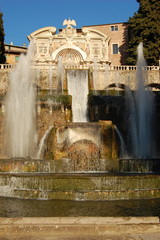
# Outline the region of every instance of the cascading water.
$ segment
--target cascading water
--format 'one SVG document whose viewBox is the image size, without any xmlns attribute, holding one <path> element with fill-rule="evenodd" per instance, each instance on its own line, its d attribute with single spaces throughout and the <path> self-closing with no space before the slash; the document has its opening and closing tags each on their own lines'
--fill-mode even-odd
<svg viewBox="0 0 160 240">
<path fill-rule="evenodd" d="M 97 60 L 98 59 L 94 58 L 93 63 L 93 86 L 95 96 L 97 93 L 96 88 L 96 84 L 98 80 L 98 65 Z"/>
<path fill-rule="evenodd" d="M 114 128 L 119 138 L 120 142 L 120 157 L 122 158 L 126 158 L 127 156 L 127 152 L 125 143 L 123 138 L 119 130 L 115 124 L 114 127 Z"/>
<path fill-rule="evenodd" d="M 33 76 L 32 72 L 31 67 L 32 62 L 31 61 L 33 53 L 33 44 L 30 44 L 28 50 L 27 55 L 21 55 L 20 59 L 15 69 L 11 74 L 9 80 L 9 87 L 6 99 L 6 126 L 9 138 L 8 140 L 9 144 L 9 151 L 10 149 L 9 155 L 12 157 L 24 157 L 33 156 L 33 152 L 35 145 L 36 132 L 35 127 L 35 91 L 33 85 Z"/>
<path fill-rule="evenodd" d="M 119 95 L 119 81 L 120 77 L 119 76 L 119 72 L 116 73 L 115 84 L 116 89 L 117 87 L 116 94 L 118 97 Z"/>
<path fill-rule="evenodd" d="M 40 69 L 38 67 L 35 71 L 35 77 L 38 87 L 40 84 Z"/>
<path fill-rule="evenodd" d="M 40 143 L 39 144 L 38 151 L 36 155 L 36 158 L 39 159 L 41 158 L 42 153 L 45 146 L 45 141 L 48 135 L 53 128 L 53 126 L 50 126 L 45 133 L 41 139 Z"/>
<path fill-rule="evenodd" d="M 104 78 L 105 78 L 106 85 L 105 90 L 106 88 L 106 95 L 108 95 L 108 88 L 107 90 L 108 82 L 108 69 L 109 65 L 107 64 L 105 64 Z"/>
<path fill-rule="evenodd" d="M 145 77 L 146 79 L 145 69 L 146 63 L 143 54 L 143 45 L 144 44 L 140 43 L 137 49 L 138 53 L 137 68 L 137 89 L 133 97 L 131 91 L 127 91 L 127 99 L 130 106 L 130 112 L 131 110 L 130 119 L 130 124 L 132 152 L 132 156 L 136 158 L 145 158 L 152 157 L 153 155 L 153 141 L 152 137 L 153 131 L 153 122 L 154 104 L 154 100 L 153 93 L 147 89 L 145 87 Z"/>
<path fill-rule="evenodd" d="M 62 58 L 62 56 L 59 56 L 58 60 L 57 69 L 57 91 L 63 94 L 63 88 L 64 74 L 64 68 Z"/>
<path fill-rule="evenodd" d="M 49 82 L 50 94 L 52 94 L 52 78 L 53 76 L 52 65 L 49 65 Z"/>
<path fill-rule="evenodd" d="M 68 91 L 71 96 L 72 94 L 72 114 L 73 118 L 72 121 L 75 122 L 87 122 L 88 118 L 87 117 L 87 110 L 88 92 L 89 92 L 88 87 L 88 70 L 69 70 L 67 71 L 68 87 Z"/>
</svg>

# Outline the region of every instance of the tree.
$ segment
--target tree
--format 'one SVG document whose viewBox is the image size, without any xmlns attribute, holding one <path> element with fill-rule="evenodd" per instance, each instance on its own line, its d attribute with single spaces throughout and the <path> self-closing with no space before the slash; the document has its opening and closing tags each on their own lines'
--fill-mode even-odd
<svg viewBox="0 0 160 240">
<path fill-rule="evenodd" d="M 137 47 L 140 42 L 143 42 L 144 50 L 144 55 L 148 65 L 159 65 L 160 51 L 160 0 L 137 0 L 138 3 L 139 1 L 139 7 L 138 12 L 134 14 L 134 16 L 129 19 L 128 24 L 128 49 L 127 51 L 128 55 L 126 64 L 133 65 L 135 65 L 137 57 Z"/>
<path fill-rule="evenodd" d="M 4 39 L 5 33 L 4 35 L 3 20 L 3 13 L 0 12 L 0 64 L 5 63 L 6 60 L 5 53 Z"/>
</svg>

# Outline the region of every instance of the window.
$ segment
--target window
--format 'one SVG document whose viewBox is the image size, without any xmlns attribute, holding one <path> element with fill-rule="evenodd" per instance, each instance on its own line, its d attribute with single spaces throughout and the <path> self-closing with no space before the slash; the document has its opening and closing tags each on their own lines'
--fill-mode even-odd
<svg viewBox="0 0 160 240">
<path fill-rule="evenodd" d="M 118 31 L 118 25 L 115 26 L 115 31 Z"/>
<path fill-rule="evenodd" d="M 19 60 L 19 56 L 15 56 L 15 62 L 18 62 Z"/>
<path fill-rule="evenodd" d="M 112 44 L 112 53 L 114 54 L 118 54 L 119 53 L 119 49 L 118 44 Z"/>
<path fill-rule="evenodd" d="M 112 26 L 111 27 L 111 31 L 118 31 L 118 25 L 114 25 Z"/>
<path fill-rule="evenodd" d="M 111 26 L 111 31 L 114 31 L 114 26 Z"/>
</svg>

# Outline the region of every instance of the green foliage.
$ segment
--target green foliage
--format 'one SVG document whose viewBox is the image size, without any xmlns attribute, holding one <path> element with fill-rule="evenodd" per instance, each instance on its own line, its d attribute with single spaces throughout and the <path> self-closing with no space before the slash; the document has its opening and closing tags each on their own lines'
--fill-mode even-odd
<svg viewBox="0 0 160 240">
<path fill-rule="evenodd" d="M 39 101 L 46 102 L 50 100 L 56 103 L 61 103 L 65 105 L 66 106 L 71 106 L 72 99 L 70 95 L 39 95 L 38 98 Z"/>
<path fill-rule="evenodd" d="M 131 65 L 135 65 L 137 57 L 137 47 L 140 42 L 143 42 L 144 50 L 144 55 L 148 65 L 158 65 L 160 56 L 160 0 L 138 0 L 136 1 L 140 3 L 139 8 L 137 13 L 135 13 L 133 17 L 129 19 L 128 24 L 128 47 L 127 54 L 128 52 L 127 64 Z"/>
<path fill-rule="evenodd" d="M 4 38 L 5 34 L 4 35 L 3 20 L 3 15 L 0 11 L 0 64 L 5 63 L 6 60 L 5 55 Z"/>
</svg>

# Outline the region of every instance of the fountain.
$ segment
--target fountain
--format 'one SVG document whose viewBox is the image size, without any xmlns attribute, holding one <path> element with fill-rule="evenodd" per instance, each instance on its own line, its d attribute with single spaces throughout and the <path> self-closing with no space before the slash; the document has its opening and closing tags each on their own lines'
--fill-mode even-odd
<svg viewBox="0 0 160 240">
<path fill-rule="evenodd" d="M 93 61 L 93 86 L 95 96 L 97 93 L 96 89 L 96 85 L 98 78 L 98 63 L 96 58 L 94 58 Z"/>
<path fill-rule="evenodd" d="M 49 65 L 49 74 L 48 72 L 49 76 L 49 82 L 50 94 L 52 94 L 52 80 L 53 74 L 52 69 L 52 65 Z"/>
<path fill-rule="evenodd" d="M 72 94 L 72 107 L 73 117 L 72 121 L 75 122 L 87 122 L 87 109 L 88 91 L 88 71 L 86 70 L 70 70 L 67 72 L 68 82 L 68 91 L 71 96 Z"/>
<path fill-rule="evenodd" d="M 143 54 L 143 45 L 144 44 L 140 43 L 137 50 L 138 50 L 137 71 L 137 89 L 133 97 L 131 93 L 128 94 L 128 99 L 130 104 L 131 114 L 130 120 L 131 132 L 131 140 L 132 156 L 136 158 L 151 158 L 153 155 L 153 144 L 154 144 L 152 136 L 153 136 L 154 124 L 153 120 L 154 110 L 154 98 L 153 94 L 150 90 L 145 88 L 146 78 L 147 78 L 145 70 L 146 63 Z"/>
<path fill-rule="evenodd" d="M 63 89 L 64 75 L 64 69 L 63 65 L 62 56 L 59 56 L 58 60 L 57 69 L 57 84 L 58 82 L 57 87 L 57 91 L 62 93 L 63 95 Z"/>
<path fill-rule="evenodd" d="M 122 115 L 125 103 L 121 96 L 100 96 L 91 93 L 90 88 L 92 79 L 88 69 L 69 68 L 62 70 L 62 60 L 60 57 L 58 71 L 59 90 L 54 96 L 54 91 L 48 91 L 50 95 L 44 95 L 43 91 L 40 91 L 37 97 L 39 108 L 37 115 L 36 123 L 41 121 L 42 128 L 47 123 L 48 129 L 44 128 L 43 134 L 39 138 L 39 148 L 37 155 L 33 155 L 33 146 L 35 150 L 35 112 L 36 104 L 30 69 L 31 57 L 30 47 L 26 57 L 22 56 L 22 59 L 11 77 L 9 90 L 7 96 L 7 123 L 12 141 L 9 159 L 1 159 L 0 164 L 0 191 L 2 196 L 35 199 L 81 200 L 105 200 L 155 198 L 160 198 L 160 193 L 159 188 L 160 180 L 159 175 L 154 173 L 160 170 L 157 159 L 152 159 L 152 149 L 148 151 L 148 144 L 152 145 L 145 140 L 145 146 L 141 147 L 140 142 L 147 139 L 151 130 L 146 133 L 139 133 L 138 130 L 144 130 L 148 129 L 147 124 L 150 123 L 146 110 L 141 108 L 146 104 L 146 96 L 151 103 L 151 94 L 145 91 L 143 84 L 138 82 L 138 89 L 135 94 L 135 98 L 131 98 L 131 92 L 127 92 L 130 104 L 134 108 L 131 112 L 132 119 L 139 119 L 130 126 L 137 134 L 135 138 L 140 149 L 133 151 L 134 162 L 132 159 L 120 159 L 120 155 L 126 155 L 125 142 L 123 136 L 122 126 L 117 126 L 120 118 L 123 121 Z M 142 54 L 142 44 L 138 49 L 139 54 L 137 78 L 145 80 L 141 72 L 144 61 Z M 104 107 L 101 111 L 102 114 L 97 114 L 97 122 L 93 113 L 93 101 L 96 107 L 96 111 L 100 111 L 100 105 L 103 101 Z M 54 111 L 60 115 L 59 120 L 63 115 L 66 121 L 53 121 L 52 117 Z M 63 93 L 60 103 L 51 107 L 52 98 L 57 99 Z M 49 85 L 52 86 L 52 78 L 56 75 L 50 65 Z M 66 100 L 67 93 L 72 96 L 72 103 Z M 71 117 L 66 119 L 67 111 L 70 111 Z M 46 108 L 49 112 L 47 116 L 43 110 Z M 61 71 L 65 70 L 65 75 L 63 71 L 63 80 L 61 77 Z M 120 111 L 117 111 L 117 105 L 120 106 Z M 17 108 L 13 108 L 14 101 Z M 141 125 L 145 122 L 145 128 Z M 15 120 L 12 124 L 10 119 Z M 67 89 L 62 88 L 67 85 Z M 149 102 L 146 107 L 150 107 Z M 142 113 L 146 116 L 142 118 Z M 42 117 L 39 115 L 42 111 Z M 98 107 L 96 103 L 100 103 Z M 15 115 L 18 111 L 19 115 Z M 13 134 L 16 139 L 14 141 Z M 27 158 L 35 156 L 35 158 Z"/>
<path fill-rule="evenodd" d="M 106 83 L 106 95 L 108 95 L 107 84 L 108 86 L 108 66 L 109 68 L 108 64 L 105 64 L 104 78 Z"/>
<path fill-rule="evenodd" d="M 43 156 L 43 149 L 45 145 L 45 141 L 50 131 L 53 127 L 54 126 L 50 126 L 48 130 L 47 128 L 47 130 L 41 139 L 39 144 L 38 149 L 36 156 L 37 159 L 41 159 L 41 156 Z"/>
<path fill-rule="evenodd" d="M 138 56 L 137 65 L 137 72 L 136 76 L 137 80 L 137 88 L 133 95 L 129 88 L 126 89 L 126 99 L 129 104 L 130 112 L 129 122 L 130 130 L 130 149 L 132 158 L 127 160 L 120 160 L 121 168 L 121 172 L 128 171 L 149 172 L 155 171 L 159 171 L 159 159 L 155 159 L 154 156 L 155 145 L 154 138 L 155 123 L 154 119 L 155 111 L 155 102 L 153 93 L 150 89 L 145 87 L 145 83 L 147 82 L 147 77 L 145 69 L 147 65 L 143 54 L 143 43 L 140 43 L 137 49 Z"/>
<path fill-rule="evenodd" d="M 33 156 L 35 149 L 36 132 L 35 131 L 35 90 L 33 86 L 33 81 L 32 76 L 33 76 L 31 68 L 31 62 L 33 51 L 33 46 L 34 45 L 30 44 L 27 55 L 26 56 L 22 55 L 18 63 L 14 72 L 10 75 L 8 92 L 6 98 L 6 110 L 7 108 L 6 122 L 8 135 L 9 149 L 9 153 L 10 157 L 24 157 Z"/>
</svg>

